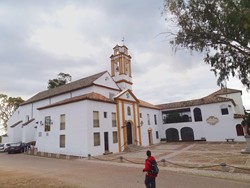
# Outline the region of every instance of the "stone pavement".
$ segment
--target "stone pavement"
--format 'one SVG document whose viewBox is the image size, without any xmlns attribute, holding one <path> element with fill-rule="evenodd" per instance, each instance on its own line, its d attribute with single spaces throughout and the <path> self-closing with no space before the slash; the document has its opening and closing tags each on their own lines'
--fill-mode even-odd
<svg viewBox="0 0 250 188">
<path fill-rule="evenodd" d="M 115 154 L 105 155 L 93 157 L 89 157 L 89 160 L 110 162 L 115 163 L 138 164 L 143 165 L 146 157 L 146 151 L 149 149 L 155 157 L 161 170 L 162 168 L 169 170 L 186 172 L 195 173 L 202 174 L 200 173 L 209 174 L 215 176 L 219 176 L 219 174 L 230 176 L 234 179 L 238 176 L 243 177 L 243 175 L 246 179 L 250 179 L 250 154 L 241 154 L 241 150 L 246 147 L 246 142 L 207 142 L 173 142 L 163 143 L 147 147 L 144 147 L 139 150 L 131 152 L 124 152 Z"/>
</svg>

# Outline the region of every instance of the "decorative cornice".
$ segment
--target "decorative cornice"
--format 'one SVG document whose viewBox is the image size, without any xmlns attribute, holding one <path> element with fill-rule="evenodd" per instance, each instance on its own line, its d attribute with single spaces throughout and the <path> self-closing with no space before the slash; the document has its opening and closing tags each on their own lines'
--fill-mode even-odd
<svg viewBox="0 0 250 188">
<path fill-rule="evenodd" d="M 115 82 L 118 83 L 116 84 L 124 82 L 129 84 L 132 85 L 133 85 L 133 83 L 128 81 L 124 79 L 120 80 Z"/>
</svg>

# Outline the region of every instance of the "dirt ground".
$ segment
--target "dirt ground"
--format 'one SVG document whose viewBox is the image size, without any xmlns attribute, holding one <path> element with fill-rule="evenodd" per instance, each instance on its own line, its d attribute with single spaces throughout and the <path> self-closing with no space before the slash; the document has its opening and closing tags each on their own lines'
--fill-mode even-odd
<svg viewBox="0 0 250 188">
<path fill-rule="evenodd" d="M 35 175 L 34 174 L 25 172 L 26 173 L 14 171 L 8 171 L 0 169 L 0 187 L 5 188 L 12 188 L 16 187 L 21 188 L 32 188 L 36 187 L 37 188 L 44 188 L 48 187 L 53 188 L 66 188 L 75 187 L 77 186 L 66 184 L 66 183 L 56 179 L 57 178 L 42 177 Z"/>
<path fill-rule="evenodd" d="M 145 188 L 144 183 L 143 162 L 145 159 L 145 150 L 123 154 L 124 158 L 140 162 L 140 164 L 101 161 L 85 158 L 81 159 L 77 158 L 71 159 L 60 159 L 42 156 L 35 156 L 24 154 L 12 154 L 0 153 L 0 188 L 89 188 Z M 211 171 L 192 169 L 188 169 L 183 172 L 181 168 L 160 166 L 160 173 L 157 178 L 157 188 L 173 187 L 176 188 L 236 188 L 249 188 L 250 184 L 249 173 L 242 174 L 230 172 Z M 181 149 L 183 143 L 179 144 L 168 144 L 150 148 L 159 160 L 162 157 L 170 159 L 174 159 L 177 161 L 183 161 L 183 155 L 187 162 L 201 161 L 206 156 L 210 156 L 211 160 L 209 162 L 219 162 L 222 154 L 230 155 L 230 160 L 226 161 L 231 163 L 232 159 L 237 158 L 236 162 L 231 164 L 240 164 L 249 160 L 250 155 L 245 156 L 241 156 L 238 151 L 241 144 L 216 144 L 194 145 L 191 143 Z M 119 157 L 118 154 L 113 156 L 102 156 L 106 158 L 112 157 Z M 217 157 L 216 149 L 220 153 Z M 205 173 L 203 176 L 200 172 Z M 205 161 L 207 163 L 207 157 Z"/>
</svg>

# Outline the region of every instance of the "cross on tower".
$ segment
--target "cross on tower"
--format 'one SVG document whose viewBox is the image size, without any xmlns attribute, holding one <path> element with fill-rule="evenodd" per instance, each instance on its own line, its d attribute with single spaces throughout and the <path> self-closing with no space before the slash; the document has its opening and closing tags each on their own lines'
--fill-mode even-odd
<svg viewBox="0 0 250 188">
<path fill-rule="evenodd" d="M 122 41 L 123 45 L 124 45 L 125 40 L 124 36 L 121 41 Z"/>
</svg>

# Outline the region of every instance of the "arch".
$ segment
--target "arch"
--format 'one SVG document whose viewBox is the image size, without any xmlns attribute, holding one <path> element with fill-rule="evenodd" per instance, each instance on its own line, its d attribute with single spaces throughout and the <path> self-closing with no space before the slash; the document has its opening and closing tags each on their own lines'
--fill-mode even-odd
<svg viewBox="0 0 250 188">
<path fill-rule="evenodd" d="M 153 143 L 152 130 L 150 127 L 148 130 L 148 137 L 149 145 L 152 145 Z"/>
<path fill-rule="evenodd" d="M 172 141 L 179 141 L 179 133 L 177 129 L 173 128 L 168 128 L 170 129 L 167 129 L 165 133 L 166 135 L 166 140 L 171 142 Z"/>
<path fill-rule="evenodd" d="M 196 108 L 193 110 L 194 118 L 195 122 L 202 121 L 202 114 L 200 108 Z"/>
<path fill-rule="evenodd" d="M 181 137 L 182 141 L 193 141 L 194 140 L 194 136 L 193 129 L 189 127 L 184 127 L 180 130 L 181 132 Z"/>
<path fill-rule="evenodd" d="M 189 116 L 186 114 L 181 117 L 183 123 L 184 122 L 189 122 Z"/>
<path fill-rule="evenodd" d="M 116 66 L 115 71 L 118 72 L 119 72 L 119 62 L 115 64 Z"/>
<path fill-rule="evenodd" d="M 236 128 L 237 136 L 244 136 L 244 133 L 242 125 L 238 124 L 237 123 Z"/>
</svg>

